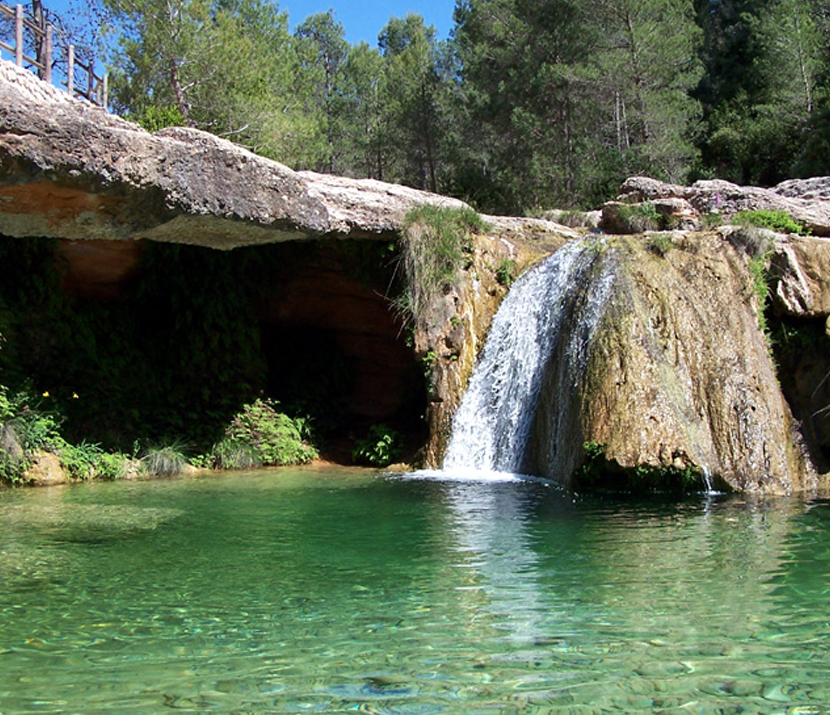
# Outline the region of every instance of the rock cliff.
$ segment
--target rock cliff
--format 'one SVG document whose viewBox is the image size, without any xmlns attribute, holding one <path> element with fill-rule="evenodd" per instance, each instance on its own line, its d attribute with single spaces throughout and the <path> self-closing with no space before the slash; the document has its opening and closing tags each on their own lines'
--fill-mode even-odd
<svg viewBox="0 0 830 715">
<path fill-rule="evenodd" d="M 329 330 L 340 351 L 360 364 L 357 392 L 348 397 L 366 419 L 380 420 L 408 401 L 395 391 L 408 359 L 427 375 L 427 395 L 421 402 L 429 433 L 423 452 L 424 463 L 440 465 L 452 418 L 495 311 L 516 274 L 582 233 L 550 221 L 485 216 L 488 227 L 475 237 L 469 263 L 417 319 L 409 347 L 402 327 L 390 316 L 387 296 L 362 286 L 330 251 L 331 239 L 397 241 L 407 211 L 422 203 L 463 208 L 461 201 L 381 182 L 298 172 L 202 132 L 175 127 L 151 134 L 88 103 L 72 99 L 9 63 L 0 61 L 0 235 L 13 238 L 50 237 L 61 239 L 67 270 L 64 289 L 91 300 L 118 300 L 124 285 L 139 269 L 142 242 L 157 241 L 191 244 L 225 250 L 262 244 L 316 242 L 323 253 L 303 262 L 303 271 L 280 265 L 279 281 L 261 318 L 271 331 Z M 776 493 L 811 489 L 820 483 L 800 446 L 799 428 L 781 392 L 758 319 L 760 306 L 751 289 L 748 254 L 729 240 L 729 232 L 697 232 L 705 215 L 717 211 L 725 217 L 745 208 L 784 209 L 819 237 L 776 237 L 769 272 L 773 290 L 773 308 L 790 334 L 803 323 L 824 325 L 830 314 L 830 243 L 820 236 L 830 235 L 830 178 L 788 182 L 768 191 L 709 181 L 681 188 L 637 176 L 622 187 L 619 200 L 603 211 L 603 226 L 612 231 L 618 205 L 648 201 L 687 230 L 612 240 L 596 260 L 615 262 L 615 294 L 595 340 L 582 387 L 551 391 L 537 421 L 530 463 L 537 471 L 554 443 L 549 428 L 551 411 L 565 409 L 573 418 L 559 473 L 548 475 L 567 482 L 581 461 L 584 442 L 602 444 L 607 462 L 625 469 L 706 467 L 726 485 L 739 490 Z M 830 444 L 830 426 L 816 422 L 827 415 L 821 389 L 830 366 L 818 359 L 801 368 L 793 358 L 793 385 L 784 388 L 798 419 L 811 425 L 807 435 L 812 454 Z M 817 335 L 814 354 L 830 353 Z M 811 378 L 799 382 L 798 369 Z M 591 289 L 574 285 L 574 294 Z"/>
</svg>

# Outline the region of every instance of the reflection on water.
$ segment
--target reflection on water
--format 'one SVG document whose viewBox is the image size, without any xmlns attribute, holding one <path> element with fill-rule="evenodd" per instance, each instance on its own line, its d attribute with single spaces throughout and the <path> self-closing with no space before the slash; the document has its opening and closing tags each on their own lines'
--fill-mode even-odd
<svg viewBox="0 0 830 715">
<path fill-rule="evenodd" d="M 830 502 L 701 497 L 687 502 L 576 499 L 540 483 L 388 479 L 362 472 L 300 470 L 138 484 L 105 484 L 0 493 L 0 711 L 102 711 L 151 712 L 166 708 L 227 711 L 516 712 L 826 712 L 830 698 Z"/>
</svg>

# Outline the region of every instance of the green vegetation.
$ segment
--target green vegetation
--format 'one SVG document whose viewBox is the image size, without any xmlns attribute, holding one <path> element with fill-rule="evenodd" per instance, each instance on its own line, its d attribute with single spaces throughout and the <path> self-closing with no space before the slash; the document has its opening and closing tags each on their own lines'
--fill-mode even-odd
<svg viewBox="0 0 830 715">
<path fill-rule="evenodd" d="M 648 236 L 646 242 L 647 250 L 652 253 L 658 256 L 663 257 L 675 246 L 670 236 L 664 234 L 656 233 Z"/>
<path fill-rule="evenodd" d="M 732 224 L 754 226 L 781 233 L 806 235 L 810 232 L 791 217 L 785 210 L 745 210 L 735 214 L 732 219 Z"/>
<path fill-rule="evenodd" d="M 183 451 L 183 447 L 179 443 L 157 447 L 151 447 L 147 449 L 141 458 L 143 472 L 150 476 L 173 476 L 181 474 L 187 467 L 188 461 Z"/>
<path fill-rule="evenodd" d="M 402 438 L 398 432 L 386 425 L 378 424 L 371 427 L 366 438 L 358 440 L 353 452 L 353 458 L 356 463 L 379 467 L 386 467 L 400 457 L 403 445 Z"/>
<path fill-rule="evenodd" d="M 636 204 L 622 204 L 617 207 L 617 216 L 620 223 L 624 228 L 624 233 L 642 233 L 648 231 L 655 231 L 665 228 L 665 221 L 666 217 L 662 216 L 658 213 L 654 204 L 650 202 L 644 202 Z"/>
<path fill-rule="evenodd" d="M 448 208 L 430 205 L 422 205 L 411 210 L 404 219 L 404 229 L 401 241 L 401 264 L 404 286 L 403 295 L 395 301 L 399 312 L 412 321 L 422 315 L 433 300 L 456 283 L 460 272 L 471 259 L 473 248 L 472 235 L 487 231 L 487 225 L 476 212 L 468 208 Z"/>
<path fill-rule="evenodd" d="M 703 486 L 703 475 L 700 469 L 692 465 L 682 468 L 673 466 L 665 467 L 657 467 L 649 465 L 640 465 L 632 469 L 623 469 L 606 458 L 604 445 L 594 441 L 586 441 L 583 445 L 583 462 L 574 474 L 573 481 L 576 488 L 585 487 L 622 491 L 628 490 L 640 492 L 649 491 L 684 491 Z"/>
<path fill-rule="evenodd" d="M 766 315 L 771 290 L 770 285 L 769 261 L 770 253 L 769 252 L 751 257 L 748 266 L 752 291 L 758 300 L 757 312 L 759 329 L 763 332 L 768 345 L 771 345 L 771 338 Z"/>
<path fill-rule="evenodd" d="M 42 403 L 50 398 L 45 392 L 40 400 L 33 397 L 30 391 L 23 391 L 10 395 L 6 386 L 0 385 L 0 480 L 16 484 L 22 483 L 27 469 L 32 466 L 37 452 L 50 452 L 58 456 L 61 466 L 69 478 L 74 480 L 105 479 L 116 479 L 125 475 L 131 462 L 130 456 L 120 453 L 107 453 L 99 445 L 84 442 L 74 445 L 65 440 L 61 433 L 60 425 L 63 420 L 59 413 L 43 410 Z"/>
<path fill-rule="evenodd" d="M 107 19 L 114 107 L 153 129 L 180 123 L 220 134 L 295 168 L 392 181 L 461 198 L 488 212 L 520 215 L 535 208 L 596 207 L 606 200 L 627 176 L 648 175 L 678 183 L 717 177 L 743 184 L 772 185 L 785 178 L 830 174 L 830 53 L 830 25 L 824 5 L 808 0 L 722 0 L 712 3 L 665 0 L 608 0 L 598 5 L 587 0 L 464 0 L 457 3 L 450 40 L 441 40 L 419 14 L 393 18 L 377 32 L 377 42 L 350 45 L 334 10 L 291 20 L 272 0 L 89 0 L 95 16 Z M 97 43 L 75 32 L 75 46 Z M 61 34 L 71 33 L 73 18 L 66 18 Z"/>
<path fill-rule="evenodd" d="M 215 445 L 209 453 L 195 460 L 196 465 L 227 469 L 243 469 L 261 466 L 278 466 L 308 463 L 318 456 L 317 450 L 310 444 L 307 421 L 291 418 L 277 410 L 277 403 L 269 399 L 258 399 L 252 403 L 245 405 L 239 413 L 235 415 L 225 430 L 223 438 Z"/>
<path fill-rule="evenodd" d="M 499 264 L 495 271 L 496 278 L 500 285 L 507 287 L 509 287 L 515 279 L 516 267 L 515 261 L 508 259 L 504 259 Z"/>
</svg>

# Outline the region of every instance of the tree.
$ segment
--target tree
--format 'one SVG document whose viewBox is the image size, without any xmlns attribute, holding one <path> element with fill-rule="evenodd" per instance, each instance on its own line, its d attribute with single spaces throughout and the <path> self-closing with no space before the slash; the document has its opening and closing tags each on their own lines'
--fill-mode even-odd
<svg viewBox="0 0 830 715">
<path fill-rule="evenodd" d="M 384 180 L 387 156 L 392 151 L 388 127 L 387 98 L 387 79 L 384 71 L 385 63 L 379 51 L 362 42 L 350 48 L 344 65 L 340 90 L 336 96 L 337 115 L 343 118 L 341 139 L 342 143 L 341 153 L 343 170 L 347 175 Z"/>
<path fill-rule="evenodd" d="M 422 15 L 409 14 L 404 18 L 392 18 L 379 34 L 378 45 L 386 63 L 385 69 L 389 118 L 389 124 L 395 133 L 396 178 L 406 184 L 433 191 L 438 191 L 438 176 L 441 148 L 438 128 L 441 120 L 441 95 L 443 88 L 440 45 L 437 41 L 434 26 L 425 26 Z"/>
<path fill-rule="evenodd" d="M 316 168 L 335 174 L 339 166 L 336 158 L 340 149 L 338 145 L 343 139 L 342 123 L 345 119 L 342 113 L 343 103 L 338 101 L 341 90 L 343 71 L 349 51 L 349 45 L 345 38 L 345 31 L 343 25 L 335 20 L 333 9 L 327 12 L 312 15 L 296 28 L 295 35 L 300 41 L 307 43 L 310 50 L 305 68 L 312 75 L 316 88 L 313 94 L 315 104 L 321 114 L 326 140 L 325 156 Z"/>
<path fill-rule="evenodd" d="M 307 165 L 315 154 L 319 127 L 314 116 L 308 116 L 311 88 L 302 79 L 296 47 L 288 31 L 288 17 L 268 0 L 105 0 L 121 32 L 118 49 L 113 58 L 114 69 L 115 101 L 121 111 L 140 119 L 150 108 L 175 108 L 184 124 L 228 137 L 260 153 L 297 165 Z"/>
<path fill-rule="evenodd" d="M 601 0 L 595 5 L 602 30 L 600 44 L 593 57 L 604 94 L 604 118 L 613 128 L 613 139 L 627 174 L 646 173 L 673 181 L 683 181 L 696 158 L 696 151 L 692 142 L 693 132 L 701 117 L 700 104 L 691 95 L 704 72 L 697 53 L 703 36 L 695 21 L 694 9 L 690 0 Z"/>
</svg>

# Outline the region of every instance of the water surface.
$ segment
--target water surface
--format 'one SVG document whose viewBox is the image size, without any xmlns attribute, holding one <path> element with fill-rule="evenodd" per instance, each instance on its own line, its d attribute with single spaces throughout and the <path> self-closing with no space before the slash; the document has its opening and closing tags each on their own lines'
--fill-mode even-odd
<svg viewBox="0 0 830 715">
<path fill-rule="evenodd" d="M 366 471 L 302 469 L 159 481 L 0 492 L 0 712 L 154 712 L 169 708 L 248 712 L 363 711 L 397 713 L 484 712 L 830 712 L 830 502 L 695 496 L 685 501 L 578 498 L 537 482 L 382 478 Z"/>
</svg>

